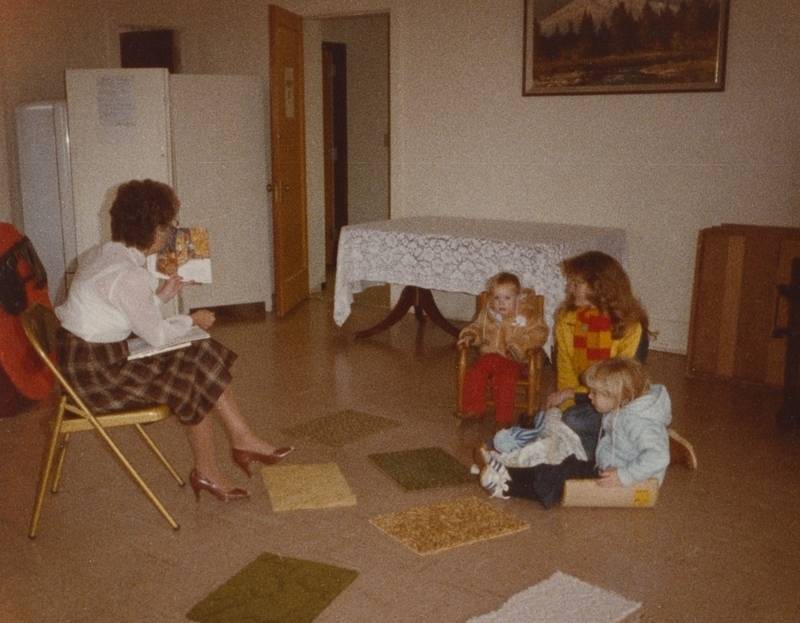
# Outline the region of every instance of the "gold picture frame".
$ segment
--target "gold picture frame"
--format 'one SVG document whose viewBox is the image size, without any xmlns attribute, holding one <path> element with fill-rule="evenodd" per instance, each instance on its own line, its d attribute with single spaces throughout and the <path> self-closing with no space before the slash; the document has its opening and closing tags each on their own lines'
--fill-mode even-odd
<svg viewBox="0 0 800 623">
<path fill-rule="evenodd" d="M 523 96 L 586 94 L 708 91 L 723 91 L 729 0 L 599 0 L 589 5 L 579 0 L 524 0 L 524 22 Z"/>
</svg>

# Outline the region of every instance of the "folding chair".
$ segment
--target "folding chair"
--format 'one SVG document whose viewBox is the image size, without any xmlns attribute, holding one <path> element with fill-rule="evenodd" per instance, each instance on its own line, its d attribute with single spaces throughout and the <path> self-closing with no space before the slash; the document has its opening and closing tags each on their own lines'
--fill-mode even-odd
<svg viewBox="0 0 800 623">
<path fill-rule="evenodd" d="M 53 310 L 40 302 L 26 309 L 20 317 L 26 335 L 40 358 L 44 361 L 61 385 L 62 393 L 52 427 L 46 460 L 42 471 L 28 536 L 33 539 L 36 535 L 46 489 L 55 463 L 55 470 L 51 489 L 52 493 L 57 493 L 70 435 L 74 432 L 94 430 L 119 460 L 141 490 L 174 530 L 180 526 L 166 509 L 107 433 L 106 428 L 122 426 L 134 426 L 146 444 L 167 469 L 180 486 L 186 484 L 144 430 L 141 425 L 167 419 L 171 414 L 169 407 L 162 405 L 97 415 L 92 413 L 64 377 L 49 355 L 55 351 L 56 342 L 55 336 L 60 324 Z"/>
</svg>

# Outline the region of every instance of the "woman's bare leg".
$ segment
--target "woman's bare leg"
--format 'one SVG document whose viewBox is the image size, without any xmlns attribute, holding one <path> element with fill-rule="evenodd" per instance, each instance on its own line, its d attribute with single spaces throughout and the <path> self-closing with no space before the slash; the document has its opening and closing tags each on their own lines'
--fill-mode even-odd
<svg viewBox="0 0 800 623">
<path fill-rule="evenodd" d="M 211 412 L 197 424 L 186 427 L 188 437 L 195 461 L 195 468 L 204 476 L 225 491 L 229 490 L 234 486 L 220 470 L 217 464 L 213 436 L 213 417 L 218 417 L 226 432 L 233 448 L 266 454 L 271 454 L 276 448 L 256 435 L 241 414 L 234 396 L 230 389 L 226 389 L 220 397 Z"/>
<path fill-rule="evenodd" d="M 230 490 L 234 485 L 224 476 L 217 465 L 213 437 L 213 419 L 209 414 L 198 423 L 185 427 L 192 452 L 194 456 L 195 468 L 199 473 L 225 491 Z"/>
<path fill-rule="evenodd" d="M 256 435 L 240 412 L 237 402 L 231 390 L 227 388 L 219 398 L 212 412 L 219 418 L 228 435 L 233 448 L 267 454 L 271 454 L 276 448 Z"/>
</svg>

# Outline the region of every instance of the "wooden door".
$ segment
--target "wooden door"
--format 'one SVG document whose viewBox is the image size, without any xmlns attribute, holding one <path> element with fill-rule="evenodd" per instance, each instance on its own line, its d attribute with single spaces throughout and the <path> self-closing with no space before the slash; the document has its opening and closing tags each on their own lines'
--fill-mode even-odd
<svg viewBox="0 0 800 623">
<path fill-rule="evenodd" d="M 272 184 L 275 273 L 275 294 L 274 311 L 279 317 L 284 315 L 309 295 L 308 243 L 307 236 L 305 138 L 304 115 L 303 36 L 302 18 L 278 6 L 269 5 L 270 41 L 270 84 L 272 163 Z"/>
</svg>

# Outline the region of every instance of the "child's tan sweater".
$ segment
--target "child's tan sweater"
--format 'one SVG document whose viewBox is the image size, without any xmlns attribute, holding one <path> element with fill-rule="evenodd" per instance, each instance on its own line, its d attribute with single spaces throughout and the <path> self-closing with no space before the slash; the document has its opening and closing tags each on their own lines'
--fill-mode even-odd
<svg viewBox="0 0 800 623">
<path fill-rule="evenodd" d="M 502 318 L 491 310 L 488 297 L 487 302 L 474 321 L 461 330 L 460 337 L 472 336 L 474 345 L 478 346 L 481 354 L 497 353 L 519 362 L 525 361 L 527 351 L 543 346 L 548 336 L 548 328 L 542 316 L 536 312 L 535 298 L 536 294 L 532 289 L 522 288 L 518 298 L 516 312 L 507 318 Z"/>
</svg>

